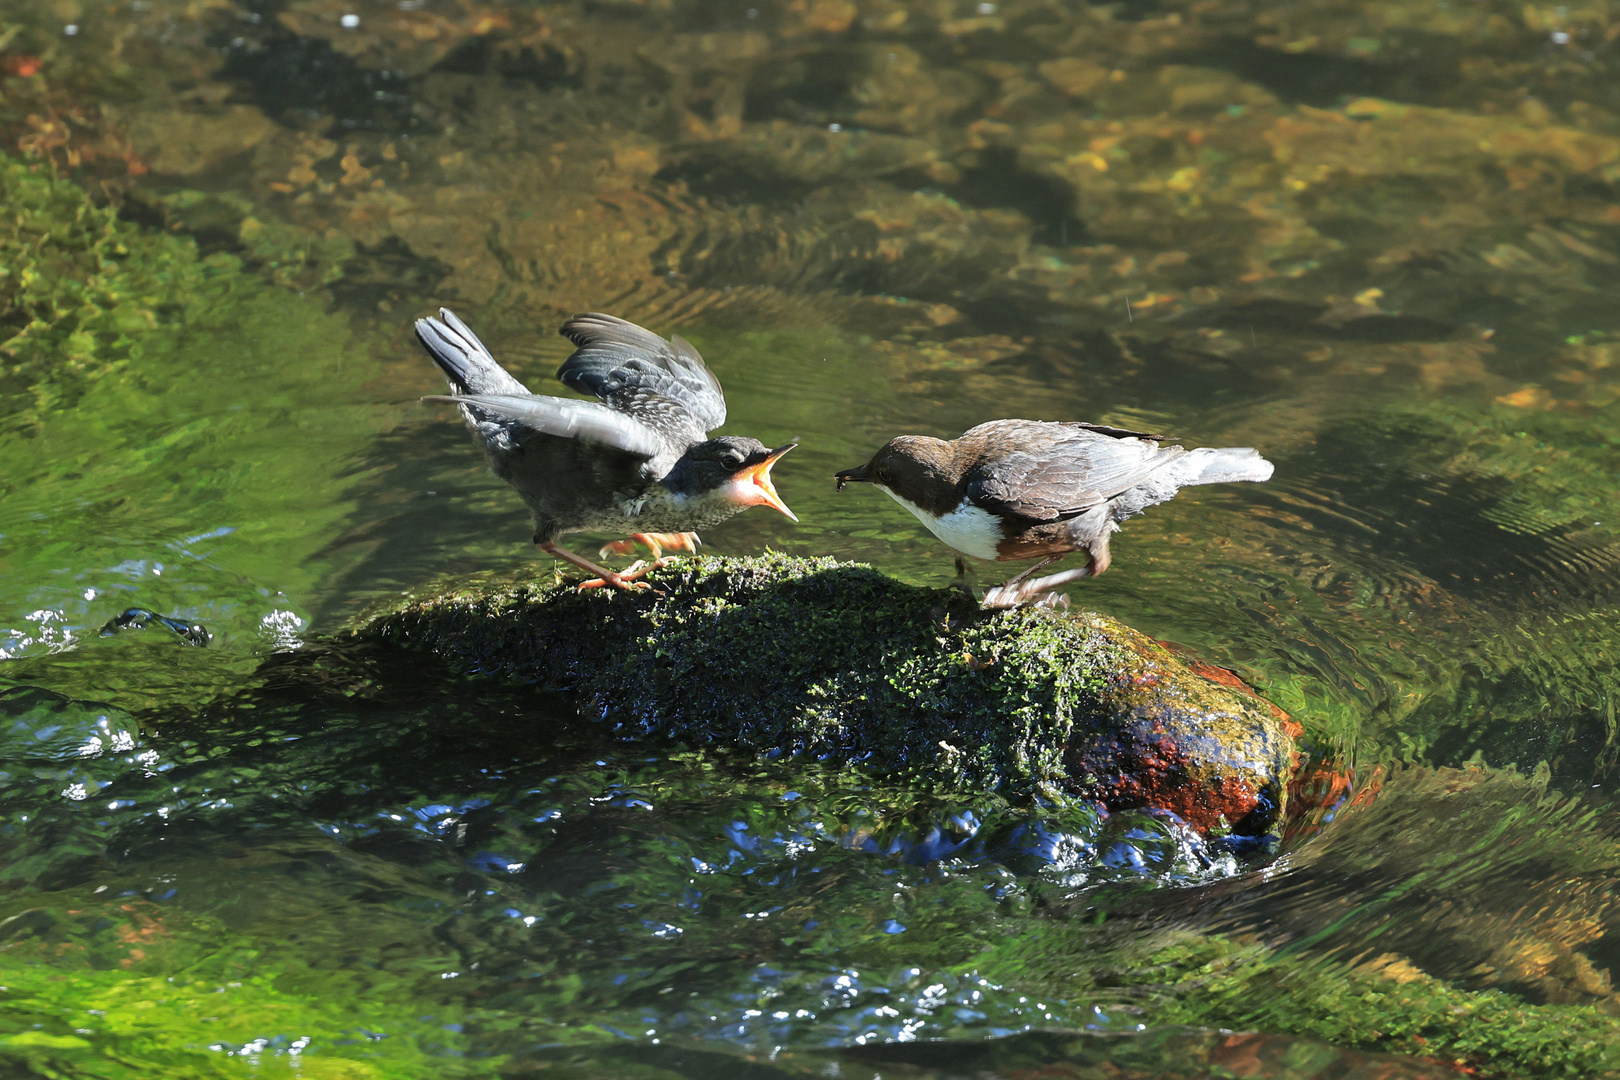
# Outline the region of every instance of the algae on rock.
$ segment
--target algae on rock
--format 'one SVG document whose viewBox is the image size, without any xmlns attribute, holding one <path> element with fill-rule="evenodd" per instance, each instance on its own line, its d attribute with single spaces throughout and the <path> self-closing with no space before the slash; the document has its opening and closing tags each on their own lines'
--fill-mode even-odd
<svg viewBox="0 0 1620 1080">
<path fill-rule="evenodd" d="M 803 754 L 948 786 L 1092 796 L 1113 808 L 1145 806 L 1171 810 L 1199 829 L 1262 835 L 1279 822 L 1293 749 L 1292 728 L 1281 712 L 1177 659 L 1168 649 L 1102 615 L 1031 609 L 986 614 L 952 594 L 902 584 L 865 566 L 771 554 L 755 558 L 697 558 L 651 576 L 662 595 L 581 593 L 566 585 L 481 577 L 415 599 L 362 625 L 358 635 L 430 650 L 458 670 L 570 686 L 627 730 L 699 743 L 721 743 L 765 754 Z"/>
</svg>

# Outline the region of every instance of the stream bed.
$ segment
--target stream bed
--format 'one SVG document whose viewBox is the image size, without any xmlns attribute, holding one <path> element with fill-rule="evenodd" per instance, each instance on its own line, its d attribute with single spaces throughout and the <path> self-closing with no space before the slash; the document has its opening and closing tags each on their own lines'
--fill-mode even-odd
<svg viewBox="0 0 1620 1080">
<path fill-rule="evenodd" d="M 1009 0 L 11 0 L 0 13 L 0 1072 L 39 1077 L 750 1077 L 1620 1077 L 1620 811 L 1620 585 L 1620 3 L 1397 0 Z M 854 558 L 915 585 L 948 585 L 952 554 L 886 498 L 832 482 L 896 433 L 949 437 L 994 417 L 1084 420 L 1260 451 L 1277 465 L 1271 482 L 1192 489 L 1126 525 L 1108 575 L 1067 588 L 1070 599 L 1241 677 L 1304 730 L 1284 839 L 1263 852 L 1211 841 L 1167 814 L 921 786 L 824 764 L 631 738 L 561 694 L 365 651 L 337 636 L 369 607 L 446 576 L 552 568 L 529 544 L 530 521 L 448 411 L 416 400 L 443 389 L 410 324 L 448 306 L 534 391 L 555 394 L 568 315 L 603 310 L 693 342 L 727 389 L 730 433 L 798 447 L 773 473 L 799 524 L 760 510 L 703 532 L 708 551 Z"/>
</svg>

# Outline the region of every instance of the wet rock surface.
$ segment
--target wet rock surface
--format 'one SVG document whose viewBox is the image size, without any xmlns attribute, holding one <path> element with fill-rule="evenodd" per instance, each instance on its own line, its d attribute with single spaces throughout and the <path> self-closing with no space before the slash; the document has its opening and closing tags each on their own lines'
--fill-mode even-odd
<svg viewBox="0 0 1620 1080">
<path fill-rule="evenodd" d="M 364 624 L 357 635 L 432 653 L 458 672 L 570 687 L 623 731 L 775 755 L 799 755 L 954 788 L 1074 794 L 1099 800 L 1110 809 L 1168 809 L 1201 832 L 1261 837 L 1280 823 L 1297 728 L 1226 672 L 1183 661 L 1163 646 L 1104 615 L 1036 609 L 984 613 L 955 593 L 906 585 L 865 566 L 770 555 L 757 558 L 697 558 L 649 577 L 664 595 L 579 592 L 566 583 L 479 579 L 436 589 Z"/>
</svg>

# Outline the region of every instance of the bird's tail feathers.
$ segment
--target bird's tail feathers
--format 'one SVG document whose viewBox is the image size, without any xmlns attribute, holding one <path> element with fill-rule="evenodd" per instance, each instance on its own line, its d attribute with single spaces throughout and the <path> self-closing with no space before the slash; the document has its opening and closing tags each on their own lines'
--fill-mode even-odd
<svg viewBox="0 0 1620 1080">
<path fill-rule="evenodd" d="M 1172 464 L 1181 485 L 1197 485 L 1232 482 L 1265 482 L 1273 476 L 1274 466 L 1253 448 L 1197 448 L 1188 452 Z"/>
<path fill-rule="evenodd" d="M 457 394 L 495 394 L 499 395 L 528 394 L 527 388 L 500 365 L 474 333 L 451 310 L 440 308 L 440 318 L 420 318 L 415 324 L 416 335 Z"/>
</svg>

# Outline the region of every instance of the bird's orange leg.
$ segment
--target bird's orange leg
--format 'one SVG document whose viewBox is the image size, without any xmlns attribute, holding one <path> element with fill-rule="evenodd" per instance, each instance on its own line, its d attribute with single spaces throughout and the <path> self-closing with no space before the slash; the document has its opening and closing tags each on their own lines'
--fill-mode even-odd
<svg viewBox="0 0 1620 1080">
<path fill-rule="evenodd" d="M 553 542 L 537 542 L 537 546 L 547 553 L 597 576 L 580 584 L 578 588 L 582 590 L 598 588 L 606 586 L 625 591 L 650 588 L 649 584 L 639 580 L 651 567 L 636 565 L 621 573 L 616 573 L 592 562 Z"/>
<path fill-rule="evenodd" d="M 633 553 L 638 542 L 649 549 L 655 566 L 666 565 L 663 554 L 664 549 L 696 553 L 700 541 L 696 532 L 676 533 L 633 533 L 628 539 L 607 543 L 598 552 L 599 559 L 613 555 L 629 555 Z"/>
</svg>

